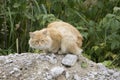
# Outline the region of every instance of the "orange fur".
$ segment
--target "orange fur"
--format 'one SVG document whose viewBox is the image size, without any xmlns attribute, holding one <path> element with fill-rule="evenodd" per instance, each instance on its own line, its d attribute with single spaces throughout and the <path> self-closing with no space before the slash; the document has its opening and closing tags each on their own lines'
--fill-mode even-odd
<svg viewBox="0 0 120 80">
<path fill-rule="evenodd" d="M 82 45 L 82 42 L 83 38 L 79 31 L 73 26 L 71 24 L 64 22 L 60 21 L 56 21 L 51 23 L 46 27 L 49 28 L 55 28 L 60 32 L 62 33 L 60 34 L 67 35 L 65 34 L 69 35 L 73 34 L 72 35 L 72 37 L 76 37 L 77 38 L 76 42 L 79 47 L 83 46 Z M 64 31 L 61 30 L 64 29 Z M 68 34 L 69 33 L 70 33 L 72 34 Z"/>
<path fill-rule="evenodd" d="M 60 33 L 54 29 L 49 29 L 48 27 L 48 30 L 50 34 L 50 36 L 52 40 L 52 49 L 53 47 L 52 51 L 53 50 L 56 52 L 58 52 L 59 48 L 60 50 L 61 45 L 61 41 L 62 37 Z"/>
<path fill-rule="evenodd" d="M 46 53 L 51 52 L 55 53 L 58 52 L 59 48 L 60 49 L 61 42 L 61 38 L 62 38 L 59 32 L 58 32 L 54 29 L 49 29 L 45 28 L 39 31 L 31 32 L 30 33 L 30 38 L 29 43 L 30 47 L 35 48 L 42 50 L 44 50 Z"/>
<path fill-rule="evenodd" d="M 60 54 L 68 53 L 79 54 L 81 53 L 82 49 L 81 49 L 83 37 L 82 36 L 77 29 L 73 26 L 65 22 L 60 21 L 56 22 L 58 21 L 54 22 L 53 22 L 49 24 L 48 24 L 47 28 L 45 28 L 39 31 L 32 32 L 30 35 L 29 45 L 33 48 L 36 48 L 41 49 L 47 52 L 54 52 L 54 53 L 58 52 Z M 42 44 L 41 40 L 45 40 Z M 35 43 L 37 44 L 34 44 Z M 62 50 L 59 50 L 60 49 Z"/>
<path fill-rule="evenodd" d="M 64 22 L 60 21 L 56 21 L 51 23 L 46 27 L 49 28 L 53 28 L 57 30 L 57 31 L 61 33 L 62 37 L 61 48 L 61 52 L 58 52 L 62 54 L 64 53 L 68 53 L 79 54 L 82 52 L 82 49 L 80 49 L 82 45 L 82 42 L 83 38 L 79 31 L 73 26 L 71 24 Z"/>
</svg>

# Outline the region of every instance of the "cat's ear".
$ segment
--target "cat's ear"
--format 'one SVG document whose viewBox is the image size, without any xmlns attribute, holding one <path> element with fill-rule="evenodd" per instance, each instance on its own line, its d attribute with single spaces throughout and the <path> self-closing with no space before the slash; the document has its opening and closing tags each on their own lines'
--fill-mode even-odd
<svg viewBox="0 0 120 80">
<path fill-rule="evenodd" d="M 34 35 L 33 32 L 29 32 L 30 37 L 31 39 Z"/>
<path fill-rule="evenodd" d="M 46 37 L 48 34 L 48 32 L 46 28 L 43 32 L 43 33 Z"/>
</svg>

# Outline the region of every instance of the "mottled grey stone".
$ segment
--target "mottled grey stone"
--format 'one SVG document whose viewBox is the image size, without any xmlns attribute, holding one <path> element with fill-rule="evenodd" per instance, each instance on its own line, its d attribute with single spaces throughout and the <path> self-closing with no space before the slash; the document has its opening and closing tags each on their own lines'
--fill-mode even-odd
<svg viewBox="0 0 120 80">
<path fill-rule="evenodd" d="M 107 68 L 101 63 L 97 63 L 99 69 L 103 71 L 106 71 Z"/>
<path fill-rule="evenodd" d="M 47 56 L 49 62 L 53 64 L 56 64 L 57 62 L 56 56 L 53 54 L 49 55 L 51 56 Z"/>
<path fill-rule="evenodd" d="M 81 79 L 83 80 L 91 80 L 87 77 L 85 78 Z M 80 80 L 80 79 L 79 78 L 79 80 Z"/>
<path fill-rule="evenodd" d="M 14 60 L 6 59 L 5 64 L 12 63 L 13 61 Z"/>
<path fill-rule="evenodd" d="M 110 76 L 110 73 L 109 75 L 107 70 L 106 70 L 102 72 L 103 75 Z"/>
<path fill-rule="evenodd" d="M 68 54 L 63 58 L 62 63 L 63 64 L 66 66 L 73 66 L 76 62 L 77 60 L 77 56 L 76 55 Z"/>
<path fill-rule="evenodd" d="M 81 80 L 81 79 L 76 73 L 74 76 L 74 80 Z"/>
<path fill-rule="evenodd" d="M 111 76 L 114 72 L 114 70 L 110 69 L 109 68 L 108 72 Z"/>
<path fill-rule="evenodd" d="M 44 61 L 47 61 L 53 64 L 56 64 L 57 62 L 56 56 L 54 54 L 46 55 L 43 54 L 37 57 L 37 58 Z"/>
<path fill-rule="evenodd" d="M 87 75 L 91 78 L 95 78 L 95 75 L 93 74 L 89 74 Z"/>
<path fill-rule="evenodd" d="M 14 67 L 12 71 L 10 71 L 10 74 L 13 75 L 13 73 L 15 77 L 17 77 L 21 75 L 21 72 L 19 68 L 15 67 Z"/>
<path fill-rule="evenodd" d="M 70 75 L 67 71 L 65 74 L 66 79 L 69 79 Z"/>
<path fill-rule="evenodd" d="M 55 67 L 50 70 L 50 74 L 54 77 L 57 77 L 62 74 L 65 70 L 63 67 L 58 66 L 56 67 Z"/>
<path fill-rule="evenodd" d="M 96 75 L 99 73 L 97 72 L 92 71 L 91 74 Z"/>
<path fill-rule="evenodd" d="M 46 76 L 47 80 L 52 80 L 53 77 L 52 76 L 50 73 L 46 73 Z"/>
<path fill-rule="evenodd" d="M 120 72 L 115 72 L 113 75 L 114 78 L 119 77 L 120 77 Z"/>
<path fill-rule="evenodd" d="M 120 76 L 119 75 L 116 79 L 116 80 L 120 80 Z"/>
<path fill-rule="evenodd" d="M 105 76 L 101 76 L 96 79 L 98 80 L 105 80 L 104 77 Z"/>
<path fill-rule="evenodd" d="M 11 54 L 7 56 L 0 56 L 0 80 L 120 80 L 120 71 L 116 69 L 109 69 L 106 67 L 101 63 L 99 63 L 94 65 L 94 63 L 88 60 L 86 60 L 89 64 L 87 68 L 84 69 L 80 67 L 81 65 L 80 66 L 81 61 L 75 62 L 77 61 L 77 56 L 72 54 L 69 54 L 64 57 L 65 56 L 50 54 L 47 55 L 43 54 L 32 54 L 25 53 L 21 54 Z M 62 62 L 62 61 L 68 65 L 65 66 L 73 66 L 71 67 L 66 67 L 60 63 Z M 93 67 L 91 67 L 91 64 L 93 63 Z M 79 59 L 84 60 L 82 57 Z M 58 61 L 55 61 L 56 60 Z M 75 64 L 76 63 L 76 66 Z"/>
</svg>

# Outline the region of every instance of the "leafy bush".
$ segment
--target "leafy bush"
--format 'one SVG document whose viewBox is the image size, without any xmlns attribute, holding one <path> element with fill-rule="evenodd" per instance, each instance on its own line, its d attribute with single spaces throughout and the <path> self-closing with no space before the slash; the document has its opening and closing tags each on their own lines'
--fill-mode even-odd
<svg viewBox="0 0 120 80">
<path fill-rule="evenodd" d="M 94 61 L 99 62 L 103 62 L 104 60 L 113 60 L 113 62 L 111 61 L 111 63 L 118 66 L 120 65 L 119 60 L 120 62 L 120 56 L 119 58 L 120 54 L 119 55 L 120 51 L 120 26 L 119 28 L 120 24 L 120 16 L 116 14 L 115 13 L 115 9 L 113 13 L 114 14 L 108 14 L 102 19 L 101 20 L 98 24 L 97 23 L 95 28 L 91 27 L 93 28 L 89 28 L 88 35 L 88 39 L 86 40 L 90 40 L 88 42 L 89 46 L 88 44 L 86 48 L 85 46 L 85 51 L 86 49 L 85 53 L 86 53 L 90 56 L 88 57 Z M 119 14 L 120 10 L 120 8 L 118 11 Z"/>
</svg>

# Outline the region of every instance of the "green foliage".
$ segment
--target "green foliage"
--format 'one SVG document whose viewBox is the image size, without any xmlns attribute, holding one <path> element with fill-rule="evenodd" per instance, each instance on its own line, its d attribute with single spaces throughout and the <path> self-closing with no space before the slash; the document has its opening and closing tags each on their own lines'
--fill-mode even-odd
<svg viewBox="0 0 120 80">
<path fill-rule="evenodd" d="M 111 68 L 115 66 L 111 66 L 112 62 L 113 61 L 108 60 L 110 61 L 104 61 L 103 64 L 104 65 L 110 68 Z"/>
<path fill-rule="evenodd" d="M 107 60 L 113 60 L 112 64 L 118 66 L 120 65 L 119 61 L 120 61 L 120 33 L 120 0 L 0 0 L 0 54 L 6 55 L 7 54 L 15 52 L 25 52 L 32 51 L 28 44 L 29 34 L 30 31 L 38 30 L 42 28 L 46 27 L 47 24 L 53 21 L 60 20 L 62 20 L 70 23 L 73 25 L 80 31 L 84 38 L 84 42 L 83 47 L 85 55 L 89 58 L 96 62 L 102 62 Z"/>
<path fill-rule="evenodd" d="M 119 18 L 120 16 L 118 16 L 114 14 L 107 14 L 99 23 L 96 28 L 96 32 L 95 30 L 94 32 L 92 28 L 90 33 L 92 34 L 91 36 L 93 37 L 89 39 L 96 42 L 91 42 L 95 44 L 91 46 L 92 48 L 87 52 L 91 51 L 89 52 L 93 52 L 92 54 L 94 55 L 90 58 L 95 57 L 95 58 L 92 59 L 95 59 L 96 57 L 96 61 L 96 62 L 103 61 L 106 59 L 112 59 L 117 55 L 115 54 L 119 54 L 120 44 L 120 35 L 119 31 L 120 33 L 120 29 L 119 25 L 120 27 L 120 22 Z"/>
<path fill-rule="evenodd" d="M 32 31 L 43 28 L 45 25 L 47 23 L 54 20 L 58 20 L 57 19 L 53 14 L 47 14 L 47 11 L 44 5 L 45 4 L 38 5 L 39 3 L 35 0 L 28 1 L 26 0 L 21 0 L 23 1 L 18 0 L 14 0 L 8 1 L 10 0 L 5 0 L 4 2 L 3 0 L 1 4 L 3 4 L 1 9 L 2 13 L 1 11 L 0 16 L 1 14 L 0 18 L 0 22 L 2 27 L 0 28 L 1 32 L 1 38 L 0 36 L 1 42 L 1 46 L 0 44 L 1 49 L 12 49 L 16 52 L 24 52 L 29 51 L 28 41 L 29 35 L 29 31 Z"/>
<path fill-rule="evenodd" d="M 89 65 L 85 62 L 82 62 L 81 64 L 81 68 L 87 68 L 88 66 Z"/>
</svg>

